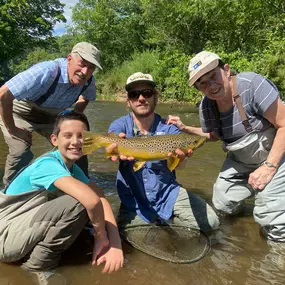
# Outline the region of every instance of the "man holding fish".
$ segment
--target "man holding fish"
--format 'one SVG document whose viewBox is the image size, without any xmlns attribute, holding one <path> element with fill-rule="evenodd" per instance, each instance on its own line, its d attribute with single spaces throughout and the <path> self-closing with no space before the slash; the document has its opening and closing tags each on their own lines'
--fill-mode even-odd
<svg viewBox="0 0 285 285">
<path fill-rule="evenodd" d="M 121 206 L 118 219 L 118 226 L 123 227 L 130 224 L 142 224 L 150 222 L 157 223 L 164 223 L 164 221 L 172 221 L 175 223 L 207 231 L 218 228 L 219 224 L 219 220 L 213 209 L 201 198 L 180 186 L 176 179 L 173 163 L 174 160 L 183 161 L 185 157 L 192 154 L 192 149 L 205 140 L 198 142 L 198 136 L 192 136 L 196 142 L 189 150 L 185 149 L 178 149 L 179 145 L 173 149 L 173 153 L 165 154 L 164 159 L 157 157 L 161 160 L 142 161 L 144 158 L 139 158 L 139 164 L 136 164 L 138 161 L 132 159 L 132 153 L 125 152 L 121 152 L 117 177 L 117 188 L 119 196 L 121 200 Z M 153 149 L 157 149 L 164 146 L 168 153 L 171 150 L 167 148 L 171 141 L 163 141 L 163 135 L 177 135 L 181 131 L 173 124 L 168 125 L 165 120 L 155 113 L 155 109 L 158 99 L 158 91 L 155 83 L 151 75 L 138 72 L 131 75 L 127 80 L 126 86 L 127 94 L 127 103 L 131 110 L 129 114 L 118 119 L 111 123 L 109 129 L 109 133 L 114 133 L 127 137 L 123 141 L 127 141 L 131 138 L 137 139 L 141 141 L 141 145 L 151 153 Z M 118 156 L 115 155 L 110 158 L 114 161 L 118 160 Z M 153 139 L 152 143 L 148 140 L 149 136 Z M 135 158 L 140 155 L 135 153 L 134 158 Z M 120 152 L 120 145 L 118 142 L 118 149 Z M 171 140 L 176 140 L 174 136 Z M 165 158 L 169 158 L 168 163 Z"/>
<path fill-rule="evenodd" d="M 222 140 L 224 149 L 228 154 L 213 188 L 213 205 L 219 210 L 228 214 L 235 214 L 241 211 L 244 205 L 244 200 L 251 197 L 255 197 L 254 219 L 261 227 L 264 234 L 269 240 L 285 242 L 285 154 L 285 106 L 282 102 L 276 86 L 269 80 L 260 75 L 253 72 L 243 72 L 236 75 L 231 72 L 229 65 L 224 63 L 218 55 L 207 51 L 202 51 L 192 58 L 189 65 L 189 85 L 194 87 L 205 95 L 200 105 L 200 118 L 202 129 L 184 125 L 178 116 L 170 116 L 168 121 L 175 124 L 183 131 L 190 134 L 204 135 L 210 140 Z"/>
</svg>

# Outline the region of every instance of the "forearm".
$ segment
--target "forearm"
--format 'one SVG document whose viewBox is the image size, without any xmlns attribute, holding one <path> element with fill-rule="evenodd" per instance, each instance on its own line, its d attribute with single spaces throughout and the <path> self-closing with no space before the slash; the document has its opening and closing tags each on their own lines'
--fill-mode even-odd
<svg viewBox="0 0 285 285">
<path fill-rule="evenodd" d="M 103 205 L 105 217 L 105 224 L 108 237 L 110 244 L 110 246 L 121 249 L 121 241 L 115 218 L 113 212 L 109 203 L 106 199 L 107 198 L 101 198 L 102 203 Z"/>
<path fill-rule="evenodd" d="M 115 218 L 111 207 L 110 204 L 105 197 L 102 190 L 93 182 L 89 182 L 89 185 L 93 190 L 100 198 L 103 206 L 105 219 L 105 225 L 109 241 L 111 246 L 118 248 L 121 248 L 121 241 L 118 230 Z"/>
<path fill-rule="evenodd" d="M 217 141 L 218 139 L 218 138 L 213 132 L 211 133 L 205 133 L 203 132 L 201 127 L 185 126 L 184 124 L 183 126 L 180 130 L 186 133 L 191 134 L 202 136 L 204 136 L 206 137 L 208 141 Z"/>
<path fill-rule="evenodd" d="M 0 113 L 2 120 L 8 131 L 10 134 L 15 128 L 15 123 L 13 117 L 13 102 L 14 98 L 12 94 L 6 85 L 3 85 L 0 89 Z"/>
</svg>

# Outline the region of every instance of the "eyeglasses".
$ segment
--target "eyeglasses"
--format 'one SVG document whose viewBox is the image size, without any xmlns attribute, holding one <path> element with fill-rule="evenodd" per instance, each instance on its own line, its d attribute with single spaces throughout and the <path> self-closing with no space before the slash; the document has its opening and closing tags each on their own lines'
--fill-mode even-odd
<svg viewBox="0 0 285 285">
<path fill-rule="evenodd" d="M 137 90 L 129 91 L 128 94 L 128 98 L 131 99 L 135 99 L 137 100 L 141 94 L 144 98 L 151 98 L 154 94 L 154 90 L 152 89 L 143 89 L 141 90 Z"/>
</svg>

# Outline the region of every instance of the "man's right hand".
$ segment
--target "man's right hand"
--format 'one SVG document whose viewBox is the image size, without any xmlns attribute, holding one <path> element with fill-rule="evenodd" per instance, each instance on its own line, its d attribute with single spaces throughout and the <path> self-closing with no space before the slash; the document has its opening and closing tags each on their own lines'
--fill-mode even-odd
<svg viewBox="0 0 285 285">
<path fill-rule="evenodd" d="M 32 144 L 32 132 L 31 132 L 24 128 L 16 127 L 16 125 L 14 129 L 10 131 L 9 132 L 12 138 L 19 140 L 23 142 L 28 146 L 31 146 Z"/>
<path fill-rule="evenodd" d="M 119 155 L 114 155 L 110 156 L 111 161 L 115 162 L 119 160 L 118 159 L 122 160 L 126 160 L 133 161 L 134 159 L 134 157 L 128 157 L 124 155 L 120 155 L 118 151 L 118 145 L 115 143 L 112 144 L 106 148 L 106 152 L 108 153 L 112 153 L 117 154 Z M 119 135 L 120 138 L 125 138 L 127 134 L 121 133 Z"/>
</svg>

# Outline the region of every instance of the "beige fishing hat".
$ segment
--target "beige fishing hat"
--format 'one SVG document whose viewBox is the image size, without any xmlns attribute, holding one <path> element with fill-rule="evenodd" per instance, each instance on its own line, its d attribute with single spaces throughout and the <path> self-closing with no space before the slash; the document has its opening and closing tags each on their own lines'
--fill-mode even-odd
<svg viewBox="0 0 285 285">
<path fill-rule="evenodd" d="M 189 77 L 189 86 L 191 86 L 202 76 L 217 67 L 221 59 L 217 54 L 210 52 L 206 51 L 202 51 L 192 58 L 190 61 L 188 69 Z"/>
<path fill-rule="evenodd" d="M 78 53 L 82 58 L 102 69 L 101 65 L 100 64 L 100 52 L 96 47 L 89 43 L 85 42 L 80 42 L 75 45 L 72 50 L 71 53 Z"/>
<path fill-rule="evenodd" d="M 133 83 L 141 82 L 145 82 L 150 84 L 151 86 L 155 87 L 156 85 L 156 84 L 153 79 L 153 77 L 149 74 L 145 74 L 141 72 L 137 72 L 128 77 L 125 88 L 126 88 L 127 92 L 130 89 Z"/>
</svg>

